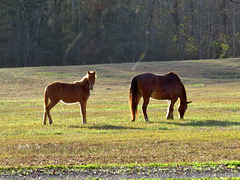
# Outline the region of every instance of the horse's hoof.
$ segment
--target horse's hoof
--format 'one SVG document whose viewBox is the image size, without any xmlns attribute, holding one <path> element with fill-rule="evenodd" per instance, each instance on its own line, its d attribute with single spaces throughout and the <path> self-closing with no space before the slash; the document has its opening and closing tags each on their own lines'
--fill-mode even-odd
<svg viewBox="0 0 240 180">
<path fill-rule="evenodd" d="M 131 122 L 135 122 L 135 120 L 131 120 Z"/>
<path fill-rule="evenodd" d="M 147 118 L 143 120 L 146 122 L 149 122 L 149 119 Z"/>
</svg>

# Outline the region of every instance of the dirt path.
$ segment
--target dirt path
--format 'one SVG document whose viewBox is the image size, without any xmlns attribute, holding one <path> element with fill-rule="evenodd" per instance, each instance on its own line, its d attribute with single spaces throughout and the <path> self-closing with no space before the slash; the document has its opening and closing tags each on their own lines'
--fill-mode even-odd
<svg viewBox="0 0 240 180">
<path fill-rule="evenodd" d="M 148 179 L 155 178 L 163 179 L 172 178 L 220 178 L 222 177 L 227 178 L 238 177 L 240 180 L 240 167 L 234 168 L 233 169 L 225 166 L 209 167 L 203 167 L 197 168 L 184 166 L 160 168 L 161 167 L 144 167 L 139 166 L 131 168 L 125 167 L 118 167 L 95 169 L 91 168 L 87 169 L 79 169 L 75 168 L 73 169 L 69 168 L 65 169 L 61 168 L 40 168 L 28 170 L 24 169 L 12 170 L 5 170 L 0 173 L 0 179 L 84 179 L 88 178 L 89 179 L 93 178 L 106 179 L 131 179 L 150 178 Z"/>
</svg>

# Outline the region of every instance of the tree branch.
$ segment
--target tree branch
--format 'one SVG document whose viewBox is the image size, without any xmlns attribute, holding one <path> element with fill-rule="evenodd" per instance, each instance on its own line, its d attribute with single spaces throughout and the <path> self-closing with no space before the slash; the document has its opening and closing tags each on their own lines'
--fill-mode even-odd
<svg viewBox="0 0 240 180">
<path fill-rule="evenodd" d="M 240 1 L 230 0 L 231 2 L 235 3 L 240 4 Z"/>
</svg>

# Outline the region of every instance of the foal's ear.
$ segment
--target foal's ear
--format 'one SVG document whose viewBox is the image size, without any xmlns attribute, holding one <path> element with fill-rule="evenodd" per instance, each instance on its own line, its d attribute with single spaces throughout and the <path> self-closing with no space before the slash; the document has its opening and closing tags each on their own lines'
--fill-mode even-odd
<svg viewBox="0 0 240 180">
<path fill-rule="evenodd" d="M 92 71 L 89 71 L 87 72 L 89 76 L 90 75 L 92 74 L 96 75 L 96 71 L 95 70 L 91 72 Z"/>
<path fill-rule="evenodd" d="M 193 103 L 192 102 L 192 101 L 188 101 L 187 104 Z"/>
</svg>

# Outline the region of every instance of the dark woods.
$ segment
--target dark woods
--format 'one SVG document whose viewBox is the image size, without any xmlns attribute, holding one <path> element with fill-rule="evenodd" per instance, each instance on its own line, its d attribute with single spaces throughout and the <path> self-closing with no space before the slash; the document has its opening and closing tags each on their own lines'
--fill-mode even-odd
<svg viewBox="0 0 240 180">
<path fill-rule="evenodd" d="M 0 67 L 59 65 L 89 64 L 100 63 L 133 62 L 140 60 L 149 61 L 195 59 L 235 57 L 240 56 L 240 6 L 236 0 L 140 0 L 131 1 L 127 0 L 33 0 L 2 0 L 0 4 Z"/>
</svg>

